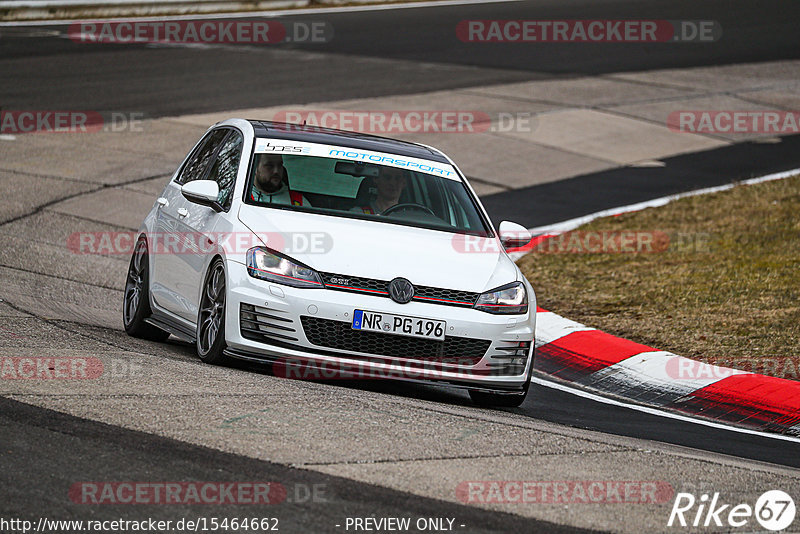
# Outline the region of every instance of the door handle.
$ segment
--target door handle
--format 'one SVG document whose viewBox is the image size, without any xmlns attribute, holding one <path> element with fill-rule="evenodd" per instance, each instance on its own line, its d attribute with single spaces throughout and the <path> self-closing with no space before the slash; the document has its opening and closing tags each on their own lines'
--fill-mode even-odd
<svg viewBox="0 0 800 534">
<path fill-rule="evenodd" d="M 157 197 L 156 203 L 161 207 L 167 207 L 169 204 L 168 200 L 164 197 L 159 197 L 158 199 Z"/>
<path fill-rule="evenodd" d="M 189 214 L 188 209 L 184 208 L 180 208 L 177 210 L 177 214 L 181 217 L 185 217 Z"/>
</svg>

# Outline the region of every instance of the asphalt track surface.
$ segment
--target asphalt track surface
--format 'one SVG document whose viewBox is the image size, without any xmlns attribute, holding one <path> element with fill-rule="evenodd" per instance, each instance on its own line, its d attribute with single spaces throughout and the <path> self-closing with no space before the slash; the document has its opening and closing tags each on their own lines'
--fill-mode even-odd
<svg viewBox="0 0 800 534">
<path fill-rule="evenodd" d="M 160 520 L 205 517 L 272 517 L 278 519 L 279 532 L 321 532 L 343 530 L 332 527 L 336 524 L 344 526 L 346 517 L 444 517 L 457 518 L 456 530 L 467 528 L 469 532 L 522 532 L 532 528 L 549 532 L 587 532 L 578 529 L 421 497 L 310 471 L 295 469 L 82 419 L 0 398 L 0 446 L 5 457 L 0 478 L 5 489 L 0 514 L 35 521 L 44 515 L 53 518 L 79 517 L 95 519 L 108 517 L 139 521 L 147 517 Z M 75 480 L 108 480 L 153 481 L 158 480 L 189 480 L 231 482 L 280 481 L 286 491 L 286 501 L 274 504 L 274 515 L 269 505 L 258 507 L 257 514 L 247 505 L 169 506 L 153 504 L 140 506 L 107 505 L 93 517 L 87 517 L 86 505 L 65 501 L 63 497 Z"/>
<path fill-rule="evenodd" d="M 284 17 L 301 21 L 325 21 L 333 25 L 334 37 L 329 43 L 204 47 L 154 47 L 140 44 L 86 45 L 47 34 L 67 27 L 46 26 L 32 33 L 29 28 L 0 28 L 0 106 L 6 109 L 32 109 L 46 102 L 48 109 L 82 109 L 144 112 L 149 117 L 411 93 L 509 82 L 606 73 L 790 59 L 800 57 L 800 41 L 795 24 L 800 18 L 800 4 L 791 0 L 760 2 L 713 0 L 664 0 L 649 2 L 626 0 L 542 0 L 531 2 L 480 4 L 385 11 L 360 11 Z M 462 20 L 485 19 L 598 19 L 716 20 L 723 27 L 723 37 L 715 43 L 604 43 L 600 44 L 542 43 L 532 46 L 516 43 L 463 43 L 456 37 L 455 26 Z M 270 53 L 275 49 L 319 52 L 318 56 L 295 57 Z"/>
<path fill-rule="evenodd" d="M 520 2 L 408 10 L 340 13 L 321 16 L 335 27 L 337 37 L 328 45 L 282 46 L 320 53 L 301 62 L 260 50 L 109 45 L 80 46 L 50 33 L 54 28 L 0 28 L 0 104 L 7 109 L 62 109 L 137 110 L 153 117 L 279 104 L 410 93 L 504 82 L 626 71 L 800 58 L 800 36 L 795 29 L 800 12 L 798 2 L 633 2 L 583 1 Z M 54 501 L 50 486 L 67 487 L 70 480 L 144 479 L 196 480 L 271 478 L 297 484 L 327 483 L 332 501 L 297 513 L 281 513 L 287 531 L 328 530 L 334 517 L 376 515 L 457 516 L 470 524 L 470 531 L 559 530 L 555 525 L 433 500 L 312 472 L 301 471 L 56 413 L 0 398 L 0 448 L 3 452 L 2 483 L 7 497 L 0 506 L 3 515 L 39 517 L 45 512 L 73 514 L 69 504 Z M 668 159 L 664 168 L 614 170 L 487 197 L 485 203 L 494 216 L 505 215 L 533 227 L 603 209 L 791 167 L 797 160 L 799 138 L 795 137 L 776 145 L 750 143 Z M 527 416 L 568 426 L 657 441 L 792 467 L 800 467 L 800 445 L 682 422 L 602 404 L 548 388 L 536 387 L 519 411 Z M 602 50 L 592 46 L 548 45 L 533 52 L 510 43 L 477 47 L 456 40 L 453 27 L 462 19 L 634 18 L 719 20 L 727 38 L 715 45 L 603 45 Z M 372 389 L 403 397 L 431 399 L 444 403 L 466 404 L 465 395 L 436 388 L 387 384 L 342 384 L 334 386 Z M 521 209 L 525 201 L 544 195 L 552 200 L 531 218 Z M 615 184 L 603 198 L 587 193 L 596 181 Z M 105 510 L 102 514 L 143 517 L 145 509 Z M 184 510 L 160 510 L 149 515 L 183 514 Z M 220 510 L 229 516 L 236 510 Z"/>
</svg>

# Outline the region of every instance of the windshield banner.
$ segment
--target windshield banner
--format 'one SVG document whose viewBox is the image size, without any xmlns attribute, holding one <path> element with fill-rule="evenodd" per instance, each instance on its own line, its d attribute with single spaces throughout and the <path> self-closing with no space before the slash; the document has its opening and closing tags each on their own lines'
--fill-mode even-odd
<svg viewBox="0 0 800 534">
<path fill-rule="evenodd" d="M 434 175 L 459 181 L 458 175 L 451 165 L 418 158 L 346 147 L 309 143 L 291 140 L 258 138 L 256 142 L 255 153 L 260 154 L 270 153 L 275 154 L 297 156 L 305 155 L 355 161 L 395 167 Z"/>
</svg>

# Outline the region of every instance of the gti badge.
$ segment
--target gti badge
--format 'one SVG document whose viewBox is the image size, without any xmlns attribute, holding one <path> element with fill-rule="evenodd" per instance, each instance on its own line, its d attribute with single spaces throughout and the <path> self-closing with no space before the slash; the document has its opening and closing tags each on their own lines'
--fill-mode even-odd
<svg viewBox="0 0 800 534">
<path fill-rule="evenodd" d="M 388 288 L 391 299 L 398 303 L 403 304 L 407 303 L 412 300 L 415 291 L 413 285 L 405 278 L 398 277 L 391 281 Z"/>
</svg>

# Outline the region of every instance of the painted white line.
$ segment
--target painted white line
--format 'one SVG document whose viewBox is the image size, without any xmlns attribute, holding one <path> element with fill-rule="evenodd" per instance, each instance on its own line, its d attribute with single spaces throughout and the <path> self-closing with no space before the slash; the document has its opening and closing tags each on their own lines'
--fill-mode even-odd
<svg viewBox="0 0 800 534">
<path fill-rule="evenodd" d="M 16 140 L 16 137 L 13 135 L 7 134 L 3 134 L 1 135 L 0 136 L 0 140 L 5 141 L 12 141 Z"/>
<path fill-rule="evenodd" d="M 790 442 L 800 443 L 800 438 L 795 437 L 769 433 L 748 429 L 731 426 L 724 424 L 697 418 L 682 415 L 670 412 L 636 404 L 631 404 L 605 397 L 559 383 L 553 382 L 536 377 L 532 377 L 532 382 L 538 385 L 562 391 L 595 401 L 595 402 L 627 408 L 653 415 L 682 421 L 734 432 Z"/>
<path fill-rule="evenodd" d="M 665 205 L 672 201 L 683 198 L 719 192 L 731 189 L 739 185 L 751 185 L 764 182 L 782 179 L 795 175 L 800 174 L 800 167 L 792 170 L 775 173 L 738 182 L 681 193 L 658 198 L 634 204 L 604 210 L 584 216 L 529 229 L 534 235 L 552 232 L 567 232 L 596 219 L 640 210 L 651 207 L 657 207 Z"/>
<path fill-rule="evenodd" d="M 193 20 L 273 17 L 359 12 L 451 6 L 519 2 L 523 0 L 432 0 L 426 1 L 390 4 L 380 4 L 334 7 L 287 9 L 278 9 L 266 11 L 249 11 L 230 13 L 192 14 L 180 15 L 132 17 L 94 18 L 48 20 L 34 21 L 18 21 L 0 22 L 0 27 L 9 26 L 33 26 L 64 25 L 89 20 L 106 22 L 135 21 Z"/>
</svg>

